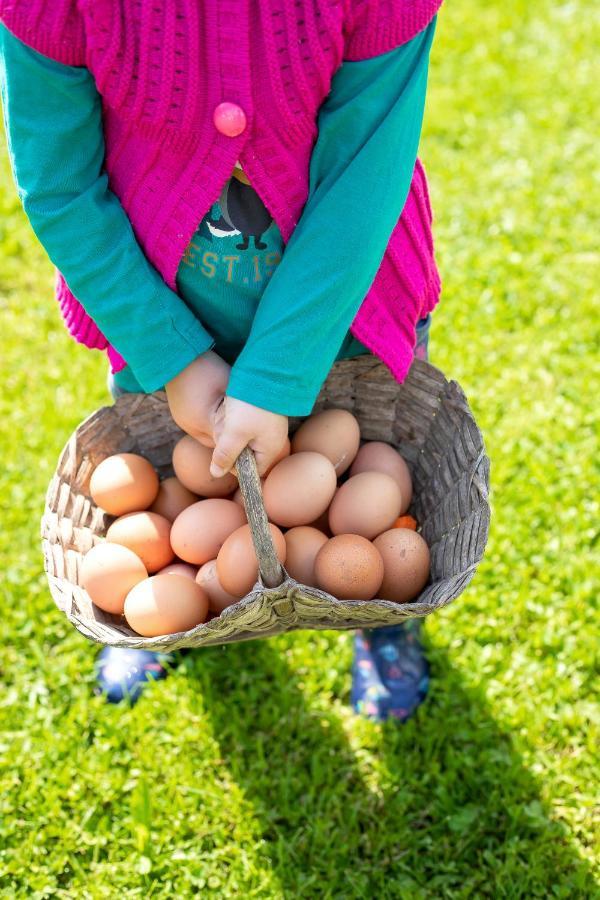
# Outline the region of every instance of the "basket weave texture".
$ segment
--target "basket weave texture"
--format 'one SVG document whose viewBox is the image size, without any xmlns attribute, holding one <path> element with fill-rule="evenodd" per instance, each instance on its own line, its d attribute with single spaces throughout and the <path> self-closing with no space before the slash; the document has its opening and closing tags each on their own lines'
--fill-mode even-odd
<svg viewBox="0 0 600 900">
<path fill-rule="evenodd" d="M 171 419 L 165 393 L 122 395 L 114 405 L 99 409 L 78 427 L 65 446 L 48 489 L 41 530 L 46 572 L 55 604 L 81 633 L 93 641 L 114 646 L 162 650 L 205 646 L 264 637 L 296 629 L 347 629 L 392 625 L 412 617 L 422 617 L 451 602 L 465 589 L 484 553 L 489 527 L 489 461 L 485 454 L 482 437 L 461 388 L 430 364 L 416 359 L 405 382 L 399 386 L 382 363 L 369 355 L 336 362 L 316 402 L 314 412 L 333 407 L 350 410 L 358 419 L 363 439 L 389 442 L 399 450 L 411 469 L 414 486 L 413 513 L 431 550 L 431 581 L 412 603 L 399 604 L 383 600 L 343 601 L 293 580 L 278 564 L 270 541 L 254 460 L 248 451 L 238 462 L 238 473 L 262 574 L 251 593 L 217 617 L 187 632 L 155 638 L 143 638 L 133 632 L 123 618 L 100 611 L 78 583 L 84 553 L 101 540 L 113 519 L 96 506 L 89 495 L 89 479 L 95 467 L 107 456 L 117 452 L 137 452 L 151 461 L 162 477 L 172 474 L 171 459 L 173 446 L 183 434 Z M 302 420 L 290 420 L 292 430 Z"/>
</svg>

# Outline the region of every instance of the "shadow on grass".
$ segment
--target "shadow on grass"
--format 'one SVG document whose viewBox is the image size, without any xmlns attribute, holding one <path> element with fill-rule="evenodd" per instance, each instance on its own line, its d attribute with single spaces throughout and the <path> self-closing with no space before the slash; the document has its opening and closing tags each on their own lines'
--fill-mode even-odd
<svg viewBox="0 0 600 900">
<path fill-rule="evenodd" d="M 275 642 L 255 642 L 207 651 L 189 658 L 188 667 L 202 679 L 206 705 L 228 766 L 253 808 L 262 831 L 265 852 L 286 897 L 547 897 L 596 897 L 591 871 L 569 842 L 565 827 L 549 818 L 533 777 L 525 768 L 509 734 L 502 731 L 491 717 L 482 691 L 467 687 L 442 653 L 432 656 L 432 693 L 415 719 L 403 727 L 390 722 L 381 729 L 364 725 L 359 745 L 369 747 L 369 755 L 361 763 L 350 745 L 337 714 L 313 707 Z M 239 698 L 241 685 L 247 685 L 248 708 L 236 708 L 228 699 L 233 690 Z M 369 763 L 375 757 L 379 763 L 370 772 Z"/>
</svg>

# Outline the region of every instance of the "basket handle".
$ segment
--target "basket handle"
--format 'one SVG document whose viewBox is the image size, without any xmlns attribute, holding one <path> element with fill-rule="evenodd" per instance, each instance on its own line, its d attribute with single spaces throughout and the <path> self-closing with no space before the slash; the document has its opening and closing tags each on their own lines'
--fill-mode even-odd
<svg viewBox="0 0 600 900">
<path fill-rule="evenodd" d="M 236 462 L 237 475 L 256 554 L 259 564 L 259 572 L 265 586 L 272 588 L 279 586 L 284 581 L 284 571 L 277 558 L 262 497 L 261 485 L 253 452 L 247 446 L 240 454 Z"/>
</svg>

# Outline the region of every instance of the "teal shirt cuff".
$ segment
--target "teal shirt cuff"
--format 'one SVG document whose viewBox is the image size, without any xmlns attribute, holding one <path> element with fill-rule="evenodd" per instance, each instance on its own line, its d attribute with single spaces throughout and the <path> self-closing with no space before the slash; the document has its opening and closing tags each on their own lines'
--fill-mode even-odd
<svg viewBox="0 0 600 900">
<path fill-rule="evenodd" d="M 227 388 L 226 395 L 277 414 L 288 416 L 306 416 L 311 413 L 316 397 L 313 391 L 298 391 L 291 388 L 289 384 L 282 385 L 280 380 L 265 376 L 257 372 L 253 372 L 247 368 L 237 369 L 233 366 Z"/>
<path fill-rule="evenodd" d="M 214 342 L 198 321 L 191 315 L 192 321 L 188 322 L 184 332 L 172 321 L 170 326 L 164 325 L 160 336 L 161 340 L 157 355 L 145 355 L 135 367 L 130 364 L 129 368 L 144 392 L 149 393 L 161 389 L 199 356 L 213 348 Z"/>
</svg>

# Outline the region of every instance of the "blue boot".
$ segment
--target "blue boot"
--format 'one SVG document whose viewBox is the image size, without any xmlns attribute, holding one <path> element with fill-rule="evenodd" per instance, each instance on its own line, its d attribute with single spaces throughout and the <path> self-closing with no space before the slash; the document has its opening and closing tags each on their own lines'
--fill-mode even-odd
<svg viewBox="0 0 600 900">
<path fill-rule="evenodd" d="M 359 631 L 355 634 L 351 702 L 355 711 L 374 721 L 382 721 L 391 717 L 403 722 L 409 718 L 426 697 L 429 685 L 429 668 L 419 637 L 419 621 L 413 619 L 397 626 Z"/>
<path fill-rule="evenodd" d="M 109 702 L 118 703 L 127 699 L 132 706 L 139 697 L 146 683 L 163 679 L 167 676 L 169 665 L 173 665 L 174 657 L 168 654 L 132 649 L 125 649 L 106 646 L 101 651 L 96 661 L 97 681 L 96 693 L 104 695 Z"/>
</svg>

